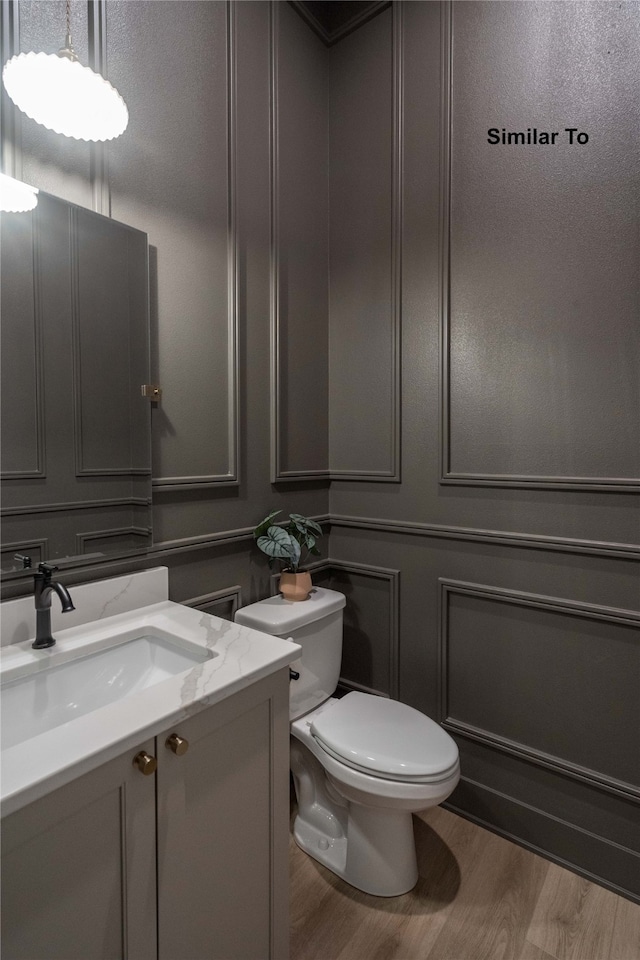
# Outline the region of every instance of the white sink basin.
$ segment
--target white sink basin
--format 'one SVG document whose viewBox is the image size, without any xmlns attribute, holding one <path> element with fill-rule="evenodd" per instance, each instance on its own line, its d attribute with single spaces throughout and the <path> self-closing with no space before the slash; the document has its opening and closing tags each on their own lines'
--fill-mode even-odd
<svg viewBox="0 0 640 960">
<path fill-rule="evenodd" d="M 73 654 L 58 652 L 53 647 L 47 659 L 3 670 L 1 678 L 1 742 L 3 750 L 30 739 L 54 728 L 137 693 L 215 657 L 215 652 L 195 643 L 154 632 L 134 637 L 113 637 L 108 647 L 95 648 Z"/>
<path fill-rule="evenodd" d="M 129 751 L 154 750 L 153 739 L 199 711 L 284 668 L 300 654 L 299 646 L 165 598 L 168 590 L 167 569 L 159 568 L 71 588 L 76 610 L 63 615 L 55 603 L 51 613 L 56 645 L 48 649 L 34 650 L 31 645 L 35 630 L 33 596 L 6 601 L 1 605 L 0 690 L 2 737 L 0 791 L 0 817 L 8 816 L 35 800 Z"/>
</svg>

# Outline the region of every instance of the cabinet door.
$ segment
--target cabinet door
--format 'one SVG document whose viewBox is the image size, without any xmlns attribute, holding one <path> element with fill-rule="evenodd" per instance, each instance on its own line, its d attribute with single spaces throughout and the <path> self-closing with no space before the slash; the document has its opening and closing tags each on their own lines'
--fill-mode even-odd
<svg viewBox="0 0 640 960">
<path fill-rule="evenodd" d="M 159 960 L 286 960 L 288 953 L 288 878 L 287 855 L 288 825 L 288 668 L 180 723 L 158 738 L 158 808 Z M 189 741 L 189 748 L 182 756 L 174 755 L 164 742 L 173 732 Z"/>
<path fill-rule="evenodd" d="M 11 960 L 156 960 L 155 777 L 143 775 L 131 765 L 137 750 L 131 750 L 2 820 L 2 958 Z M 139 747 L 153 754 L 153 739 Z"/>
</svg>

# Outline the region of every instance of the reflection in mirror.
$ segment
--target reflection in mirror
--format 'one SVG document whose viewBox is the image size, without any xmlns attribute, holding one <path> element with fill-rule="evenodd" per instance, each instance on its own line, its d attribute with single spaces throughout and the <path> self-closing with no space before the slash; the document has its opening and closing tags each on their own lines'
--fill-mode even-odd
<svg viewBox="0 0 640 960">
<path fill-rule="evenodd" d="M 30 557 L 35 568 L 40 560 L 78 562 L 147 548 L 151 542 L 150 404 L 140 389 L 149 379 L 148 247 L 146 234 L 115 221 L 41 192 L 37 206 L 31 213 L 0 213 L 1 305 L 2 572 L 22 569 L 14 554 Z"/>
</svg>

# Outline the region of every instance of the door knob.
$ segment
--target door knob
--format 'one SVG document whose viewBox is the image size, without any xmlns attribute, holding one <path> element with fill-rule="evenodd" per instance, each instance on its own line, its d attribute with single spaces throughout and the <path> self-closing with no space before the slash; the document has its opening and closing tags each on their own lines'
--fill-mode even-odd
<svg viewBox="0 0 640 960">
<path fill-rule="evenodd" d="M 143 775 L 148 776 L 154 774 L 157 768 L 157 759 L 144 751 L 140 751 L 133 759 L 133 764 Z"/>
<path fill-rule="evenodd" d="M 189 748 L 189 741 L 181 737 L 177 734 L 173 733 L 166 739 L 165 746 L 172 751 L 175 755 L 180 756 L 184 755 Z"/>
</svg>

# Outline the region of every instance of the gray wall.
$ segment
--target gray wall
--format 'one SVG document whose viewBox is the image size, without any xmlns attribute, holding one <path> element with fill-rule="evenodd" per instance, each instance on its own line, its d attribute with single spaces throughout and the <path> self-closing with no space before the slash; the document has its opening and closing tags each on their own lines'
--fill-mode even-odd
<svg viewBox="0 0 640 960">
<path fill-rule="evenodd" d="M 631 95 L 637 75 L 640 10 L 632 3 L 409 3 L 385 11 L 330 50 L 330 128 L 331 558 L 341 566 L 332 579 L 350 598 L 343 673 L 347 682 L 400 697 L 441 720 L 460 745 L 463 780 L 450 802 L 453 809 L 634 896 L 640 895 L 638 684 L 640 676 L 637 479 L 638 443 L 638 101 Z M 587 145 L 505 146 L 486 143 L 489 127 L 511 130 L 579 128 L 591 136 Z M 396 375 L 396 344 L 401 349 L 401 379 Z M 399 457 L 394 460 L 393 438 L 401 435 Z"/>
<path fill-rule="evenodd" d="M 443 721 L 461 748 L 463 777 L 451 807 L 613 887 L 638 896 L 637 698 L 628 687 L 638 672 L 637 512 L 629 484 L 637 469 L 637 384 L 631 359 L 639 308 L 634 227 L 638 105 L 631 95 L 639 17 L 636 4 L 580 3 L 396 3 L 328 50 L 286 3 L 111 3 L 95 45 L 132 112 L 130 131 L 104 152 L 23 126 L 23 178 L 145 230 L 156 253 L 152 292 L 155 371 L 166 393 L 154 419 L 154 550 L 136 564 L 168 563 L 172 596 L 224 614 L 272 589 L 267 566 L 257 557 L 247 530 L 273 506 L 332 519 L 330 549 L 315 578 L 348 594 L 343 678 L 347 684 L 400 697 Z M 592 139 L 586 147 L 505 147 L 486 144 L 486 129 L 586 129 Z M 63 5 L 23 3 L 24 42 L 57 45 Z M 75 574 L 76 580 L 137 566 L 125 560 Z"/>
<path fill-rule="evenodd" d="M 24 118 L 3 98 L 4 169 L 53 194 L 111 216 L 149 234 L 151 268 L 152 379 L 163 387 L 162 402 L 153 409 L 153 549 L 144 557 L 77 569 L 64 577 L 69 583 L 157 563 L 169 564 L 172 599 L 210 601 L 228 614 L 230 602 L 247 603 L 272 589 L 267 562 L 252 544 L 250 530 L 273 507 L 326 519 L 328 512 L 327 215 L 327 60 L 325 47 L 287 3 L 157 2 L 72 3 L 73 44 L 84 62 L 96 62 L 126 99 L 131 119 L 126 133 L 105 148 L 60 137 Z M 64 35 L 64 4 L 23 1 L 3 5 L 3 58 L 18 50 L 58 50 Z M 6 581 L 4 595 L 26 592 L 27 582 Z"/>
</svg>

